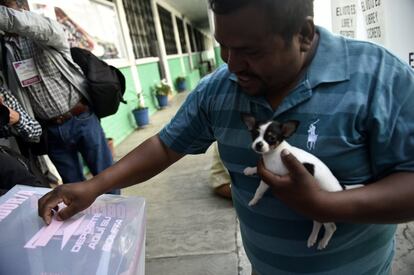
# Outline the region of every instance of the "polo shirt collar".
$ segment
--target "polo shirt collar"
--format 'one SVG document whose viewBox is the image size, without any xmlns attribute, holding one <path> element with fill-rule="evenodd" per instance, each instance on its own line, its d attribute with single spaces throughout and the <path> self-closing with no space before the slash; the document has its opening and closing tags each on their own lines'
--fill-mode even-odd
<svg viewBox="0 0 414 275">
<path fill-rule="evenodd" d="M 310 88 L 313 88 L 322 83 L 339 82 L 351 79 L 350 78 L 349 65 L 349 55 L 348 48 L 344 39 L 334 35 L 322 27 L 317 26 L 317 31 L 319 34 L 319 44 L 315 55 L 308 69 L 307 78 Z"/>
</svg>

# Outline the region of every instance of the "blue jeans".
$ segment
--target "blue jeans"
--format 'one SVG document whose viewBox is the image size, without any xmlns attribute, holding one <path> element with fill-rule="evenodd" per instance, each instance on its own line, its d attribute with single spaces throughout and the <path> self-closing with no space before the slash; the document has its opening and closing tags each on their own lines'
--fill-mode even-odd
<svg viewBox="0 0 414 275">
<path fill-rule="evenodd" d="M 71 183 L 85 180 L 82 163 L 79 154 L 81 155 L 92 174 L 96 175 L 113 164 L 112 155 L 109 148 L 102 128 L 98 119 L 94 113 L 88 111 L 73 117 L 61 125 L 47 125 L 48 150 L 48 154 L 61 176 L 64 183 Z M 111 193 L 119 194 L 119 190 L 115 190 Z"/>
</svg>

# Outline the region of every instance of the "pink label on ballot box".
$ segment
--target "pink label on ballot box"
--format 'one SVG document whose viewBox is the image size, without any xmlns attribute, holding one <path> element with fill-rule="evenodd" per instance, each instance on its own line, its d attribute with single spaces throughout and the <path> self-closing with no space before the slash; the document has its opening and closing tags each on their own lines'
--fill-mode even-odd
<svg viewBox="0 0 414 275">
<path fill-rule="evenodd" d="M 66 275 L 73 274 L 81 275 L 100 274 L 144 274 L 145 256 L 145 202 L 143 198 L 108 195 L 100 196 L 91 207 L 65 221 L 58 221 L 54 219 L 50 225 L 46 227 L 37 213 L 37 200 L 50 189 L 18 185 L 0 198 L 0 274 Z"/>
</svg>

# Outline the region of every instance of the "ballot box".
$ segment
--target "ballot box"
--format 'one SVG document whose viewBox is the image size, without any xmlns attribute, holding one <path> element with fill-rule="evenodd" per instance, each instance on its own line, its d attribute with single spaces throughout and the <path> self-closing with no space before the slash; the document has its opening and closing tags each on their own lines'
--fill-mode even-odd
<svg viewBox="0 0 414 275">
<path fill-rule="evenodd" d="M 51 190 L 46 188 L 36 188 L 28 186 L 18 185 L 0 198 L 0 275 L 58 275 L 125 274 L 144 275 L 145 255 L 145 199 L 138 197 L 125 197 L 113 195 L 102 195 L 87 209 L 67 220 L 61 221 L 54 219 L 47 227 L 37 213 L 37 205 L 39 197 Z"/>
</svg>

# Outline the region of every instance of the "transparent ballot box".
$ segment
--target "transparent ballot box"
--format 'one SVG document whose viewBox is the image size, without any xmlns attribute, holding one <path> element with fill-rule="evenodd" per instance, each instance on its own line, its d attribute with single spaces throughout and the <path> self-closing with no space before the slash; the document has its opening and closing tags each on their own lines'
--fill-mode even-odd
<svg viewBox="0 0 414 275">
<path fill-rule="evenodd" d="M 125 197 L 113 195 L 102 195 L 87 209 L 67 220 L 61 221 L 54 219 L 47 227 L 37 213 L 37 200 L 51 189 L 18 185 L 0 198 L 0 274 L 21 275 L 60 275 L 123 274 L 144 275 L 145 266 L 145 199 L 138 197 Z"/>
</svg>

